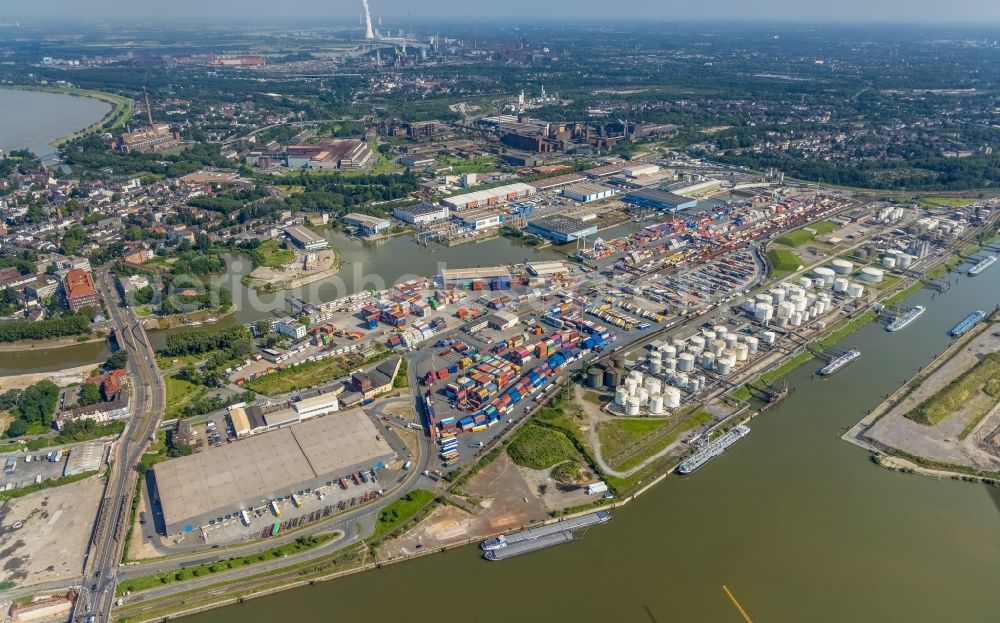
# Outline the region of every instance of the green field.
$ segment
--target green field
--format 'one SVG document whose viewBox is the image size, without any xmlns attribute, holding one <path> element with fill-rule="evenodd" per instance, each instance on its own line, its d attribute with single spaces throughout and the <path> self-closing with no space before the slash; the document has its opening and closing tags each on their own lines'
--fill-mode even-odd
<svg viewBox="0 0 1000 623">
<path fill-rule="evenodd" d="M 346 359 L 342 357 L 332 357 L 316 361 L 308 362 L 271 373 L 246 382 L 244 386 L 252 391 L 269 396 L 273 396 L 313 387 L 333 380 L 360 366 L 372 364 L 388 357 L 391 353 L 387 350 L 381 350 L 367 358 L 364 362 L 359 363 L 354 359 Z"/>
<path fill-rule="evenodd" d="M 825 235 L 834 232 L 841 226 L 831 221 L 821 221 L 811 225 L 787 233 L 775 239 L 775 242 L 789 247 L 799 247 L 811 241 L 817 236 Z"/>
<path fill-rule="evenodd" d="M 567 437 L 559 431 L 532 423 L 530 423 L 520 430 L 507 448 L 507 453 L 512 460 L 519 465 L 537 470 L 544 470 L 566 461 L 578 461 L 582 460 L 576 449 Z"/>
<path fill-rule="evenodd" d="M 601 449 L 603 457 L 611 457 L 618 454 L 650 434 L 658 431 L 668 424 L 668 420 L 661 418 L 646 418 L 642 419 L 617 419 L 598 423 L 598 435 L 601 445 Z"/>
<path fill-rule="evenodd" d="M 255 267 L 263 267 L 279 269 L 295 260 L 295 255 L 293 251 L 285 248 L 276 240 L 266 240 L 257 248 L 250 251 L 251 258 Z"/>
<path fill-rule="evenodd" d="M 182 414 L 185 407 L 196 401 L 205 394 L 207 390 L 203 387 L 178 378 L 173 375 L 169 375 L 165 378 L 166 384 L 166 415 L 167 419 L 178 417 Z"/>
<path fill-rule="evenodd" d="M 930 426 L 937 425 L 949 416 L 984 394 L 989 397 L 989 409 L 995 404 L 1000 390 L 1000 354 L 992 353 L 981 359 L 977 364 L 950 383 L 938 393 L 926 400 L 904 416 L 918 423 Z M 984 411 L 976 421 L 986 414 Z"/>
<path fill-rule="evenodd" d="M 971 199 L 962 197 L 940 196 L 926 196 L 917 199 L 918 203 L 926 207 L 932 208 L 951 207 L 965 207 L 975 202 Z"/>
<path fill-rule="evenodd" d="M 767 258 L 773 268 L 773 278 L 779 279 L 800 269 L 802 265 L 800 258 L 792 251 L 779 249 L 772 249 L 767 252 Z"/>
<path fill-rule="evenodd" d="M 391 532 L 411 519 L 434 499 L 434 494 L 421 488 L 412 491 L 385 507 L 379 514 L 374 535 L 376 539 Z"/>
</svg>

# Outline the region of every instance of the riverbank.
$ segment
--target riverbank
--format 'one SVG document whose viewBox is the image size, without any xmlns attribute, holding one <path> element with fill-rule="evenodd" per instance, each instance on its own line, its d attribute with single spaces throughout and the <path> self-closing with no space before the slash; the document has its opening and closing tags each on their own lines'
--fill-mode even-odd
<svg viewBox="0 0 1000 623">
<path fill-rule="evenodd" d="M 5 391 L 12 389 L 24 389 L 43 380 L 49 380 L 61 387 L 66 387 L 70 385 L 81 383 L 90 377 L 90 373 L 97 368 L 99 364 L 88 364 L 80 366 L 73 367 L 53 372 L 42 372 L 0 377 L 0 390 Z"/>
<path fill-rule="evenodd" d="M 46 340 L 22 340 L 14 342 L 10 342 L 0 343 L 0 353 L 7 352 L 41 351 L 62 349 L 71 346 L 101 342 L 106 340 L 107 336 L 95 332 L 87 336 L 69 336 Z M 83 337 L 86 339 L 79 339 Z"/>
<path fill-rule="evenodd" d="M 146 330 L 155 331 L 199 326 L 205 324 L 211 324 L 236 313 L 235 305 L 225 312 L 220 312 L 209 310 L 203 310 L 184 314 L 159 317 L 147 317 L 141 319 L 143 325 Z"/>
</svg>

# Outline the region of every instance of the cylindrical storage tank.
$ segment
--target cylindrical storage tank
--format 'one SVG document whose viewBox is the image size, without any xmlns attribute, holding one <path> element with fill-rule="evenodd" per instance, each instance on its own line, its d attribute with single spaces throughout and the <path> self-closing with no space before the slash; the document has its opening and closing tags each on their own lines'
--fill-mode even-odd
<svg viewBox="0 0 1000 623">
<path fill-rule="evenodd" d="M 772 288 L 770 291 L 772 298 L 772 304 L 777 305 L 784 301 L 787 293 L 784 289 L 780 288 Z"/>
<path fill-rule="evenodd" d="M 624 369 L 626 365 L 626 360 L 624 355 L 615 355 L 612 360 L 615 367 L 619 369 Z"/>
<path fill-rule="evenodd" d="M 660 396 L 655 396 L 651 401 L 649 410 L 651 415 L 662 415 L 664 410 L 664 399 Z"/>
<path fill-rule="evenodd" d="M 689 382 L 688 391 L 692 393 L 698 393 L 702 388 L 699 378 L 701 377 L 690 377 Z"/>
<path fill-rule="evenodd" d="M 663 395 L 665 406 L 671 409 L 675 409 L 679 407 L 681 402 L 681 393 L 679 389 L 675 387 L 666 387 Z"/>
<path fill-rule="evenodd" d="M 703 389 L 705 388 L 707 384 L 707 380 L 705 375 L 699 375 L 697 378 L 699 389 Z"/>
<path fill-rule="evenodd" d="M 802 296 L 798 296 L 791 300 L 791 301 L 795 307 L 795 311 L 800 312 L 804 311 L 807 306 L 807 302 L 806 298 Z"/>
<path fill-rule="evenodd" d="M 663 367 L 662 372 L 665 374 L 671 374 L 676 371 L 677 365 L 677 360 L 674 358 L 668 358 L 663 361 Z"/>
<path fill-rule="evenodd" d="M 727 334 L 728 336 L 729 330 L 726 326 L 721 325 L 717 325 L 713 328 L 718 338 L 724 339 Z"/>
<path fill-rule="evenodd" d="M 633 398 L 628 401 L 626 408 L 626 415 L 632 417 L 636 417 L 640 415 L 640 403 L 637 398 Z"/>
<path fill-rule="evenodd" d="M 855 258 L 864 261 L 868 259 L 869 254 L 867 250 L 863 248 L 859 248 L 854 250 L 853 254 Z"/>
<path fill-rule="evenodd" d="M 726 335 L 725 340 L 725 346 L 728 348 L 733 348 L 738 344 L 739 340 L 738 335 L 731 333 Z"/>
<path fill-rule="evenodd" d="M 638 383 L 633 377 L 629 377 L 624 381 L 624 386 L 630 396 L 634 396 L 638 387 Z"/>
<path fill-rule="evenodd" d="M 897 255 L 897 267 L 903 269 L 909 268 L 914 260 L 914 256 L 905 253 Z"/>
<path fill-rule="evenodd" d="M 789 318 L 789 324 L 796 327 L 801 326 L 803 321 L 802 314 L 799 312 L 794 312 Z"/>
<path fill-rule="evenodd" d="M 863 267 L 860 272 L 859 279 L 872 283 L 879 283 L 883 281 L 884 277 L 884 271 L 880 269 L 872 267 Z"/>
<path fill-rule="evenodd" d="M 766 331 L 761 334 L 761 341 L 767 345 L 771 345 L 775 344 L 777 337 L 776 333 L 772 331 Z"/>
<path fill-rule="evenodd" d="M 654 360 L 650 362 L 650 368 L 649 366 L 650 373 L 654 375 L 658 375 L 662 373 L 662 360 Z"/>
<path fill-rule="evenodd" d="M 621 374 L 620 370 L 614 367 L 608 367 L 604 373 L 604 386 L 610 389 L 615 388 L 621 383 Z"/>
<path fill-rule="evenodd" d="M 715 331 L 711 330 L 705 330 L 702 334 L 706 341 L 706 343 L 710 343 L 715 340 L 719 337 Z"/>
<path fill-rule="evenodd" d="M 637 394 L 640 406 L 647 406 L 649 399 L 649 394 L 648 390 L 644 387 L 639 387 L 637 390 Z"/>
<path fill-rule="evenodd" d="M 748 336 L 745 341 L 748 347 L 749 353 L 754 354 L 758 352 L 759 346 L 759 339 L 754 336 Z"/>
<path fill-rule="evenodd" d="M 701 366 L 706 369 L 709 370 L 713 369 L 715 364 L 716 356 L 713 352 L 706 352 L 701 354 Z"/>
<path fill-rule="evenodd" d="M 625 406 L 629 398 L 629 394 L 625 387 L 620 387 L 616 389 L 615 398 L 615 404 L 619 406 Z"/>
<path fill-rule="evenodd" d="M 678 357 L 677 364 L 677 369 L 682 372 L 689 372 L 694 369 L 695 358 L 693 354 L 689 353 L 683 353 Z"/>
<path fill-rule="evenodd" d="M 769 304 L 773 304 L 773 298 L 770 294 L 766 293 L 761 293 L 756 295 L 755 299 L 757 303 Z"/>
<path fill-rule="evenodd" d="M 753 312 L 756 301 L 753 299 L 748 298 L 741 303 L 741 307 L 745 312 L 749 313 Z"/>
<path fill-rule="evenodd" d="M 842 293 L 846 292 L 848 287 L 849 283 L 848 279 L 840 277 L 834 280 L 833 288 L 834 292 Z"/>
<path fill-rule="evenodd" d="M 774 317 L 774 305 L 758 303 L 755 307 L 754 317 L 756 321 L 763 323 L 769 322 Z"/>
<path fill-rule="evenodd" d="M 687 388 L 689 385 L 689 376 L 684 373 L 678 373 L 675 377 L 674 382 L 677 387 L 683 389 Z"/>
<path fill-rule="evenodd" d="M 802 288 L 807 290 L 813 288 L 813 281 L 811 278 L 802 276 L 799 280 L 799 284 Z"/>
<path fill-rule="evenodd" d="M 723 357 L 717 360 L 717 370 L 720 375 L 725 376 L 731 373 L 733 367 L 735 362 L 732 358 L 728 357 Z"/>
<path fill-rule="evenodd" d="M 724 340 L 719 340 L 717 339 L 710 343 L 706 351 L 716 356 L 720 355 L 725 348 L 726 344 Z"/>
<path fill-rule="evenodd" d="M 644 386 L 650 396 L 658 396 L 661 392 L 661 384 L 659 380 L 652 378 L 647 378 L 645 381 Z"/>
<path fill-rule="evenodd" d="M 864 286 L 858 283 L 850 283 L 847 289 L 847 295 L 852 298 L 858 298 L 864 295 Z"/>
<path fill-rule="evenodd" d="M 820 281 L 823 287 L 828 287 L 832 286 L 835 278 L 835 273 L 831 268 L 825 267 L 818 267 L 813 271 L 818 281 Z M 818 287 L 820 287 L 820 283 L 813 283 Z"/>
<path fill-rule="evenodd" d="M 793 303 L 785 301 L 778 305 L 776 314 L 778 318 L 788 319 L 795 311 L 795 307 Z"/>
<path fill-rule="evenodd" d="M 701 336 L 696 335 L 691 337 L 689 341 L 689 346 L 693 346 L 699 354 L 703 349 L 704 350 L 706 342 L 707 342 L 705 338 Z"/>
<path fill-rule="evenodd" d="M 897 262 L 897 260 L 895 256 L 886 255 L 882 260 L 882 266 L 888 269 L 895 269 Z"/>
<path fill-rule="evenodd" d="M 838 258 L 830 262 L 830 267 L 836 274 L 845 275 L 850 274 L 853 270 L 854 266 L 853 262 Z"/>
<path fill-rule="evenodd" d="M 749 356 L 749 347 L 745 344 L 739 344 L 735 346 L 736 362 L 743 362 L 747 360 Z"/>
<path fill-rule="evenodd" d="M 644 380 L 644 376 L 642 372 L 637 370 L 630 371 L 630 378 L 633 378 L 636 382 L 637 386 L 641 386 Z"/>
<path fill-rule="evenodd" d="M 671 345 L 664 345 L 660 350 L 664 358 L 675 358 L 677 354 L 677 350 L 675 346 Z"/>
<path fill-rule="evenodd" d="M 603 387 L 604 371 L 598 367 L 593 367 L 588 370 L 587 381 L 588 388 L 599 389 Z"/>
</svg>

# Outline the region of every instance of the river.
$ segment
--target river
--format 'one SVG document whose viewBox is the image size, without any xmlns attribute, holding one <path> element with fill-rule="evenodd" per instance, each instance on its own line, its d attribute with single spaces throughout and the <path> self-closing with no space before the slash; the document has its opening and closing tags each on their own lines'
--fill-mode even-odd
<svg viewBox="0 0 1000 623">
<path fill-rule="evenodd" d="M 112 109 L 110 104 L 95 98 L 40 91 L 0 89 L 0 149 L 8 151 L 27 148 L 44 161 L 51 162 L 57 151 L 52 142 L 71 135 L 101 120 Z"/>
<path fill-rule="evenodd" d="M 963 276 L 948 293 L 917 292 L 906 304 L 924 304 L 929 311 L 900 333 L 890 334 L 874 323 L 845 338 L 838 348 L 859 347 L 863 357 L 830 379 L 813 378 L 818 362 L 806 363 L 787 378 L 797 389 L 784 403 L 752 421 L 752 435 L 692 477 L 671 477 L 617 512 L 609 525 L 591 529 L 581 541 L 498 563 L 484 562 L 472 546 L 186 618 L 186 623 L 264 623 L 292 616 L 304 619 L 440 621 L 458 617 L 482 622 L 543 621 L 717 622 L 742 620 L 720 587 L 727 584 L 755 622 L 780 623 L 865 621 L 962 622 L 995 621 L 1000 608 L 1000 491 L 980 485 L 891 472 L 874 465 L 862 450 L 839 439 L 842 433 L 948 345 L 947 330 L 972 309 L 991 309 L 999 302 L 1000 270 L 994 269 L 973 280 Z"/>
</svg>

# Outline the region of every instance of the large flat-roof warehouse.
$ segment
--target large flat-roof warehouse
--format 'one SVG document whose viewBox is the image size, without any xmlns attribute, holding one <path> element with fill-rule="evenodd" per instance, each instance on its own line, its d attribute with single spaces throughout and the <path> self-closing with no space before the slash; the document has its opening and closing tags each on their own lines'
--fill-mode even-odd
<svg viewBox="0 0 1000 623">
<path fill-rule="evenodd" d="M 157 464 L 153 470 L 167 534 L 188 532 L 248 509 L 264 507 L 271 500 L 323 486 L 360 468 L 369 468 L 395 459 L 393 449 L 379 434 L 370 418 L 359 409 L 352 409 L 245 439 L 240 441 Z"/>
</svg>

